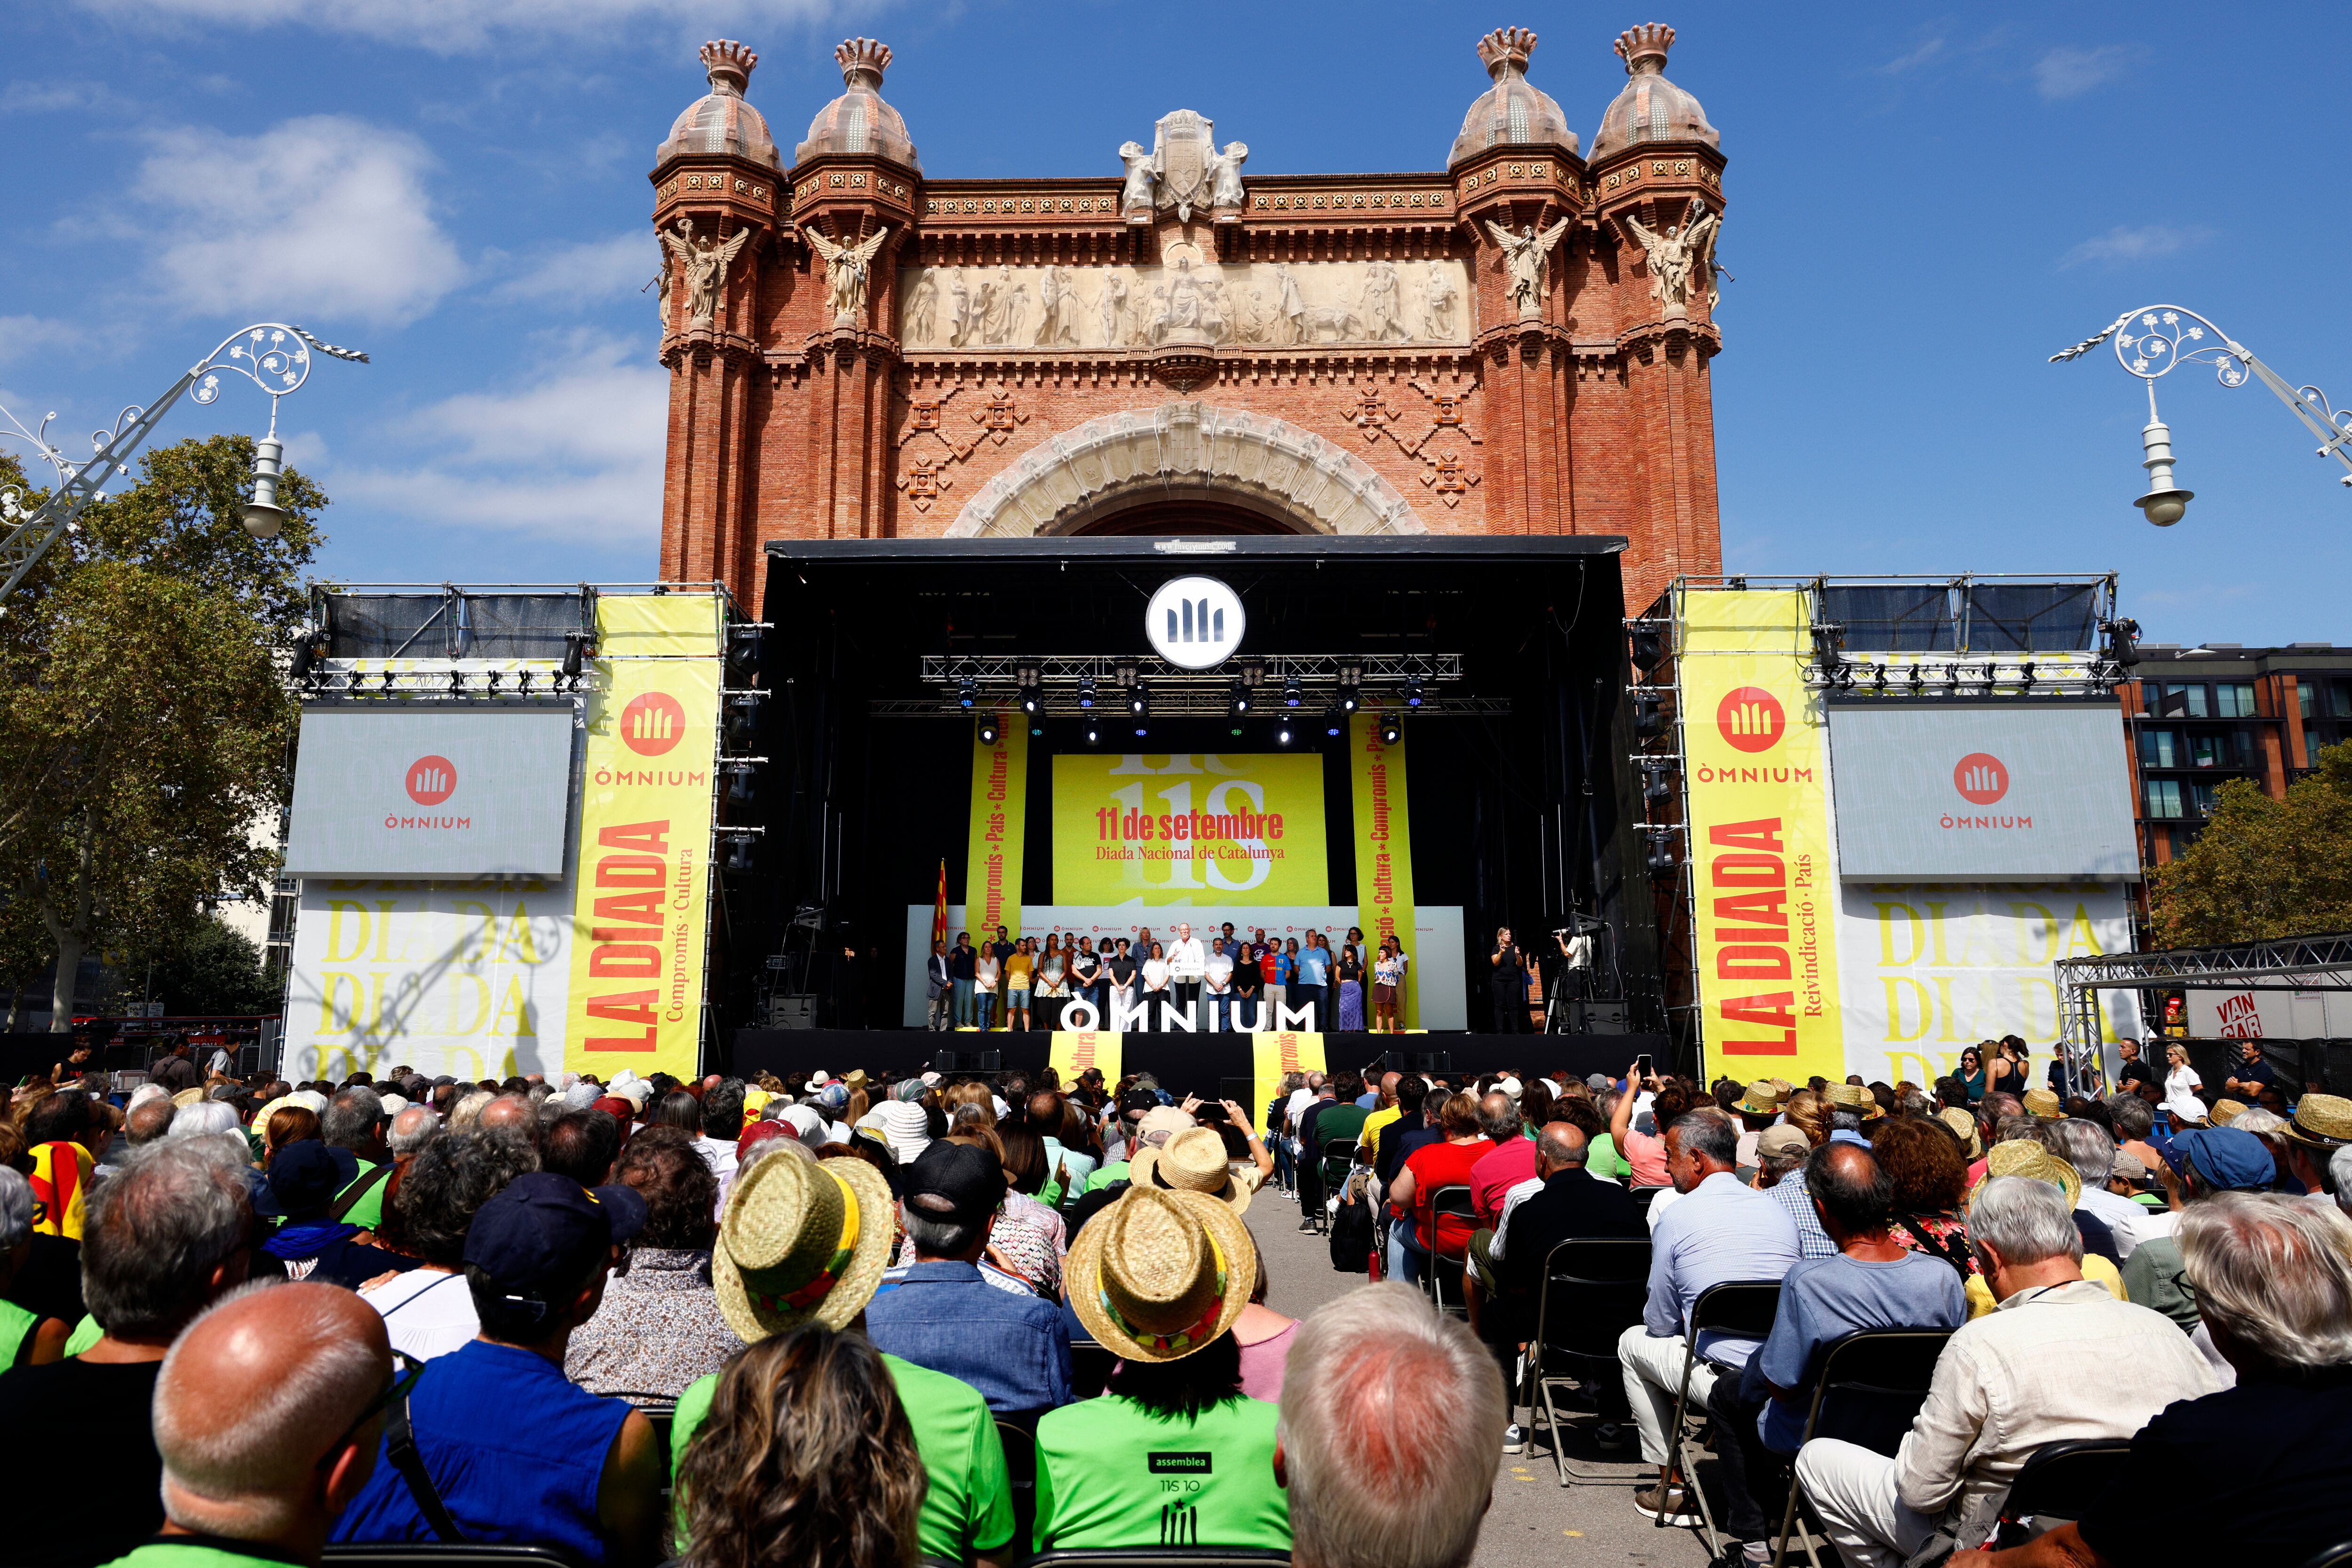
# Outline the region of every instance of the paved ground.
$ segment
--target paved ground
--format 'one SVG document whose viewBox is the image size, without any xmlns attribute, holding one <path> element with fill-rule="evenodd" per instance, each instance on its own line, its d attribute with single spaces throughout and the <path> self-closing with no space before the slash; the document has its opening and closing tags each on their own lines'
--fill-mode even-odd
<svg viewBox="0 0 2352 1568">
<path fill-rule="evenodd" d="M 1560 1488 L 1549 1449 L 1539 1440 L 1527 1455 L 1498 1456 L 1495 1495 L 1475 1560 L 1478 1568 L 1564 1568 L 1585 1564 L 1655 1564 L 1662 1568 L 1704 1568 L 1708 1555 L 1697 1531 L 1660 1529 L 1633 1511 L 1630 1499 L 1637 1485 L 1647 1485 L 1655 1475 L 1574 1439 L 1581 1427 L 1571 1425 L 1569 1460 L 1581 1470 L 1601 1469 L 1622 1479 L 1612 1482 Z M 1364 1280 L 1332 1270 L 1325 1238 L 1298 1233 L 1299 1208 L 1269 1187 L 1253 1204 L 1245 1218 L 1265 1259 L 1271 1283 L 1269 1305 L 1291 1316 L 1303 1316 Z"/>
</svg>

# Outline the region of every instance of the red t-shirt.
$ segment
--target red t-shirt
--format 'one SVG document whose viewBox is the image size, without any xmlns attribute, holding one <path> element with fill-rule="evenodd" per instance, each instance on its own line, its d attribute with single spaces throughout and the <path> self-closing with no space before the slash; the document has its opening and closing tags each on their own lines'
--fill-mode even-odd
<svg viewBox="0 0 2352 1568">
<path fill-rule="evenodd" d="M 1471 1168 L 1496 1145 L 1483 1136 L 1466 1144 L 1442 1142 L 1419 1148 L 1404 1163 L 1404 1168 L 1412 1172 L 1415 1179 L 1416 1237 L 1424 1248 L 1434 1253 L 1455 1259 L 1464 1258 L 1474 1224 L 1469 1218 L 1453 1216 L 1434 1217 L 1431 1207 L 1435 1192 L 1443 1186 L 1469 1186 Z M 1432 1239 L 1433 1218 L 1436 1221 L 1435 1238 Z"/>
<path fill-rule="evenodd" d="M 1536 1175 L 1537 1147 L 1535 1141 L 1520 1136 L 1494 1148 L 1473 1166 L 1470 1176 L 1473 1200 L 1481 1226 L 1494 1228 L 1509 1189 Z"/>
</svg>

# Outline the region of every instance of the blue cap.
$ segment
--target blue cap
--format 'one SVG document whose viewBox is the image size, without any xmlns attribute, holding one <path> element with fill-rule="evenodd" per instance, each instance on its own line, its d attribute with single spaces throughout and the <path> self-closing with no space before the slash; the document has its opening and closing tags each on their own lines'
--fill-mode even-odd
<svg viewBox="0 0 2352 1568">
<path fill-rule="evenodd" d="M 2175 1134 L 2174 1145 L 2182 1158 L 2210 1187 L 2225 1190 L 2265 1191 L 2276 1176 L 2275 1163 L 2267 1146 L 2253 1134 L 2233 1127 L 2196 1129 Z"/>
<path fill-rule="evenodd" d="M 265 1184 L 255 1195 L 255 1209 L 265 1218 L 289 1218 L 322 1214 L 329 1209 L 337 1193 L 358 1176 L 358 1160 L 349 1149 L 327 1146 L 317 1139 L 304 1139 L 281 1146 L 270 1158 Z"/>
<path fill-rule="evenodd" d="M 464 1263 L 482 1270 L 503 1295 L 551 1303 L 557 1295 L 578 1290 L 610 1246 L 635 1236 L 648 1217 L 645 1200 L 635 1189 L 618 1183 L 587 1190 L 569 1177 L 547 1171 L 521 1174 L 482 1206 L 469 1225 L 463 1254 Z"/>
</svg>

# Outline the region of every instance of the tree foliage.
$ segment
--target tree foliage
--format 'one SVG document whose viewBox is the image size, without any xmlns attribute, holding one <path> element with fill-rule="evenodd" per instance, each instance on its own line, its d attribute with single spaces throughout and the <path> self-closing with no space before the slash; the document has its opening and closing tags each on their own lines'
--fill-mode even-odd
<svg viewBox="0 0 2352 1568">
<path fill-rule="evenodd" d="M 2322 749 L 2317 771 L 2290 786 L 2284 800 L 2273 800 L 2250 780 L 2234 780 L 2222 786 L 2206 828 L 2189 849 L 2153 873 L 2150 890 L 2152 923 L 2157 942 L 2166 947 L 2218 945 L 2352 929 L 2352 740 Z"/>
<path fill-rule="evenodd" d="M 84 512 L 79 528 L 52 550 L 9 601 L 0 622 L 0 883 L 19 923 L 30 915 L 58 964 L 54 1029 L 68 1027 L 79 957 L 93 947 L 132 960 L 179 950 L 212 902 L 267 896 L 276 879 L 276 853 L 266 842 L 289 794 L 288 752 L 296 713 L 279 675 L 290 632 L 302 616 L 305 572 L 321 539 L 314 518 L 328 501 L 313 484 L 289 470 L 279 494 L 290 515 L 278 539 L 255 541 L 238 520 L 249 490 L 252 440 L 228 434 L 183 442 L 148 453 L 136 485 Z"/>
</svg>

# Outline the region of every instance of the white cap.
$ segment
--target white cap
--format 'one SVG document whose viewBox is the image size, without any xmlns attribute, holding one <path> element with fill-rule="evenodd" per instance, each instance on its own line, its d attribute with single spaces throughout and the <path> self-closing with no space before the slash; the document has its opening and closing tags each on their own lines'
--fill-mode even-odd
<svg viewBox="0 0 2352 1568">
<path fill-rule="evenodd" d="M 824 1069 L 811 1070 L 807 1082 L 807 1087 L 812 1090 L 822 1087 L 831 1080 Z"/>
<path fill-rule="evenodd" d="M 925 1071 L 920 1076 L 921 1082 L 928 1087 L 937 1086 L 940 1080 L 940 1074 L 936 1071 Z"/>
<path fill-rule="evenodd" d="M 405 1097 L 396 1092 L 384 1092 L 380 1098 L 383 1110 L 387 1115 L 396 1114 L 406 1108 L 409 1103 Z"/>
<path fill-rule="evenodd" d="M 1507 1075 L 1498 1082 L 1496 1088 L 1516 1099 L 1521 1095 L 1522 1084 L 1517 1077 Z"/>
</svg>

